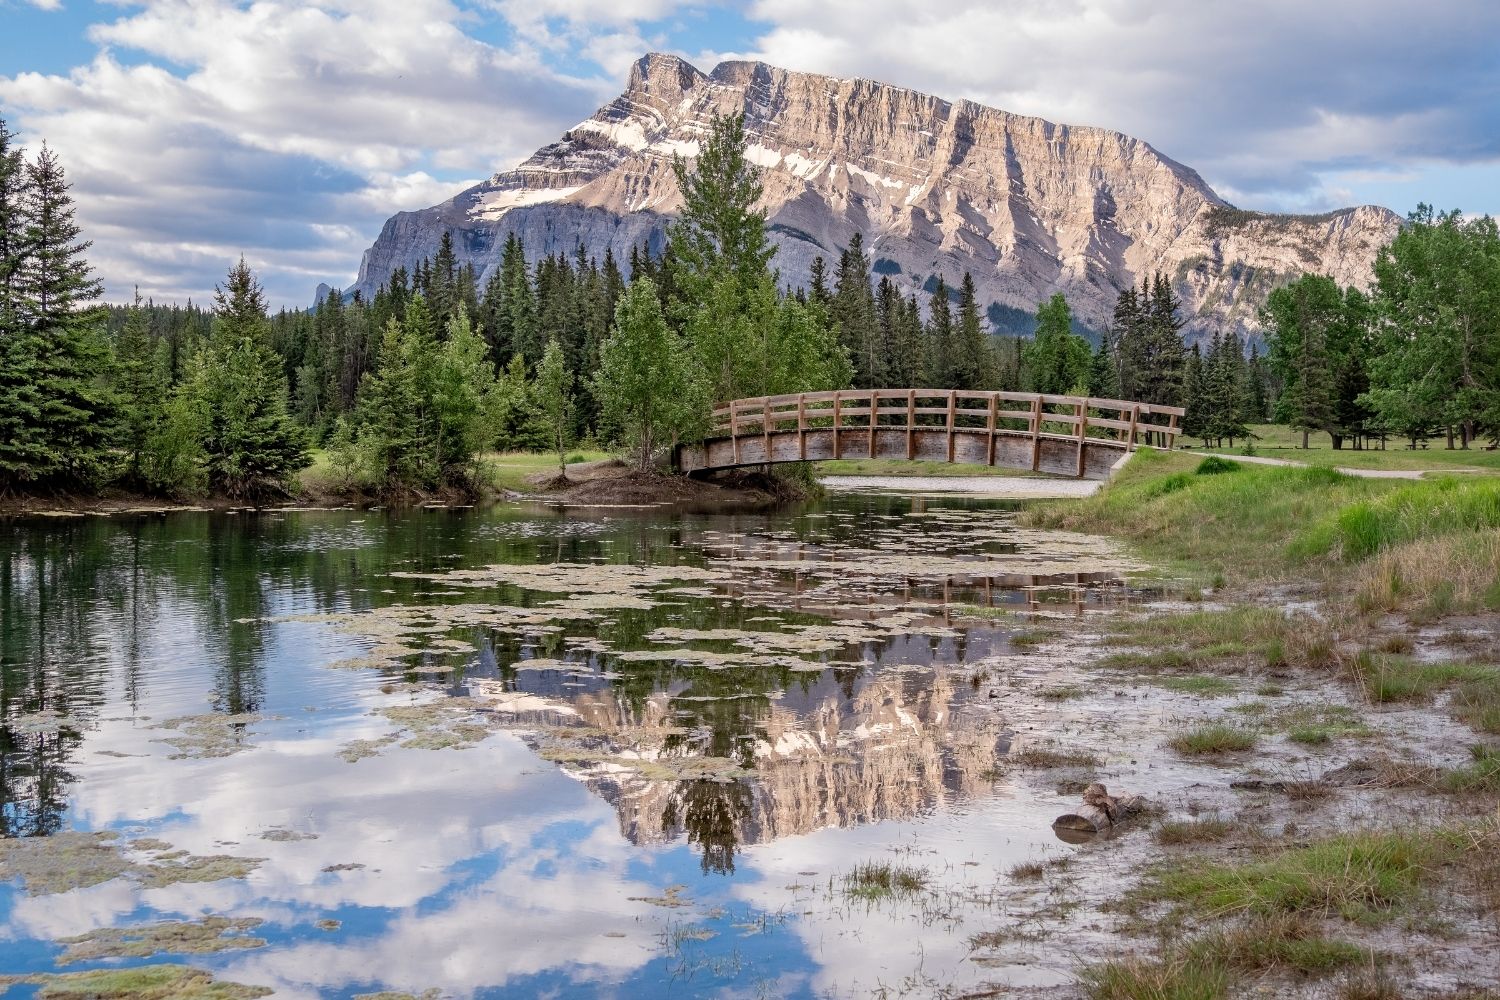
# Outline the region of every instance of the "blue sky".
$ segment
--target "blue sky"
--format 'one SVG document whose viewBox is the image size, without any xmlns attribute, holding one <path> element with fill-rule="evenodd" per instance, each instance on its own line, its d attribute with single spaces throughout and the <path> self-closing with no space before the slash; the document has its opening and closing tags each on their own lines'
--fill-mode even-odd
<svg viewBox="0 0 1500 1000">
<path fill-rule="evenodd" d="M 203 299 L 234 259 L 244 253 L 277 303 L 306 304 L 318 282 L 345 285 L 387 216 L 442 201 L 468 184 L 516 163 L 620 92 L 631 61 L 647 50 L 673 51 L 707 69 L 723 57 L 756 57 L 793 69 L 868 77 L 1069 123 L 1105 126 L 1136 135 L 1199 171 L 1223 196 L 1242 207 L 1273 211 L 1316 211 L 1372 202 L 1406 213 L 1420 200 L 1473 213 L 1500 212 L 1500 6 L 1483 0 L 1430 0 L 1422 4 L 1352 0 L 1249 0 L 1231 5 L 1188 0 L 1000 0 L 935 4 L 928 0 L 416 0 L 0 0 L 0 115 L 32 148 L 45 139 L 63 156 L 109 298 L 124 300 L 134 285 L 155 299 Z"/>
</svg>

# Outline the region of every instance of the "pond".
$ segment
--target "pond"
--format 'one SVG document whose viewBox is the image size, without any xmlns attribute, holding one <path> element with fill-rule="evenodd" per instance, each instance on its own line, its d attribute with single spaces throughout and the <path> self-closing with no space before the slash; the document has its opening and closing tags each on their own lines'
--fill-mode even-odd
<svg viewBox="0 0 1500 1000">
<path fill-rule="evenodd" d="M 1104 540 L 1017 528 L 1014 503 L 859 494 L 768 512 L 699 513 L 513 505 L 468 509 L 182 513 L 12 521 L 0 526 L 3 675 L 0 703 L 0 974 L 20 977 L 10 996 L 49 995 L 64 974 L 142 966 L 188 995 L 350 997 L 386 990 L 432 996 L 862 996 L 959 987 L 994 979 L 970 940 L 993 921 L 998 887 L 1020 863 L 1065 864 L 1071 851 L 1048 826 L 1063 800 L 1052 787 L 1020 782 L 1003 761 L 1018 743 L 1080 720 L 1011 712 L 1000 679 L 1051 677 L 1058 660 L 1035 647 L 1036 622 L 1071 623 L 1137 598 L 1126 577 L 1138 565 Z M 1043 950 L 1003 970 L 1006 983 L 1067 982 L 1073 961 Z"/>
</svg>

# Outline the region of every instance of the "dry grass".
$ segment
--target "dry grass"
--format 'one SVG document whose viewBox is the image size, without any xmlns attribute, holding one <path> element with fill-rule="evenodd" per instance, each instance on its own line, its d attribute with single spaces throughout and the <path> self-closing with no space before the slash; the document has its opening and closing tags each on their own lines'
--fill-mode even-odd
<svg viewBox="0 0 1500 1000">
<path fill-rule="evenodd" d="M 1167 821 L 1160 824 L 1154 834 L 1157 843 L 1166 846 L 1176 846 L 1218 842 L 1224 840 L 1238 829 L 1237 824 L 1232 821 L 1217 817 L 1206 817 L 1197 819 L 1184 821 Z"/>
<path fill-rule="evenodd" d="M 1419 620 L 1431 620 L 1449 613 L 1465 613 L 1483 610 L 1500 610 L 1500 529 L 1413 540 L 1381 552 L 1361 566 L 1354 580 L 1355 603 L 1363 611 L 1403 612 Z"/>
</svg>

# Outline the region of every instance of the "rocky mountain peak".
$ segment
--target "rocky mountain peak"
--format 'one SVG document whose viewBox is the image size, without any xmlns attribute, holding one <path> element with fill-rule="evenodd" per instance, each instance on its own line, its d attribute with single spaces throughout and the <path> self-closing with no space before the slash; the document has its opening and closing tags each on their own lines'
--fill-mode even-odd
<svg viewBox="0 0 1500 1000">
<path fill-rule="evenodd" d="M 632 65 L 627 83 L 626 96 L 642 94 L 664 100 L 680 100 L 682 96 L 701 86 L 708 79 L 703 73 L 685 60 L 675 55 L 660 53 L 647 53 Z"/>
<path fill-rule="evenodd" d="M 473 262 L 483 281 L 511 232 L 521 236 L 531 259 L 584 247 L 590 255 L 628 260 L 631 247 L 647 243 L 658 253 L 681 198 L 670 166 L 675 155 L 693 159 L 713 114 L 744 113 L 750 159 L 762 169 L 765 204 L 783 283 L 805 284 L 816 256 L 832 263 L 856 232 L 862 233 L 878 274 L 921 296 L 941 277 L 953 288 L 970 272 L 996 330 L 1026 331 L 1038 303 L 1061 291 L 1084 325 L 1106 327 L 1119 291 L 1160 270 L 1169 276 L 1187 312 L 1189 336 L 1230 328 L 1253 335 L 1259 306 L 1274 286 L 1308 270 L 1330 273 L 1344 284 L 1367 285 L 1375 252 L 1400 226 L 1396 215 L 1373 205 L 1315 216 L 1275 216 L 1237 210 L 1225 203 L 1194 170 L 1165 156 L 1143 140 L 1103 128 L 1067 125 L 873 81 L 803 73 L 752 61 L 725 61 L 706 74 L 679 57 L 652 52 L 633 64 L 626 92 L 519 165 L 433 208 L 393 216 L 364 258 L 357 287 L 369 295 L 396 268 L 433 255 L 444 230 L 452 231 L 460 259 Z"/>
</svg>

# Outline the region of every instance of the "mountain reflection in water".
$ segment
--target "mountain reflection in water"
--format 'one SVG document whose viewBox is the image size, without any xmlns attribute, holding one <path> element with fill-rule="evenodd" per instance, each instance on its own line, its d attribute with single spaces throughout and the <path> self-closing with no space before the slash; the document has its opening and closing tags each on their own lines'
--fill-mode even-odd
<svg viewBox="0 0 1500 1000">
<path fill-rule="evenodd" d="M 1037 613 L 1064 619 L 1134 599 L 1120 578 L 1134 564 L 1090 538 L 1015 529 L 1006 505 L 960 499 L 924 504 L 863 495 L 780 513 L 706 515 L 507 506 L 474 511 L 298 511 L 13 521 L 0 525 L 0 834 L 40 838 L 65 830 L 115 832 L 124 874 L 59 895 L 40 894 L 0 857 L 0 975 L 56 970 L 61 937 L 207 913 L 253 919 L 262 946 L 192 956 L 192 964 L 290 996 L 348 996 L 382 987 L 475 995 L 657 993 L 688 970 L 699 982 L 744 985 L 747 961 L 772 972 L 787 996 L 855 990 L 871 955 L 810 951 L 815 917 L 792 918 L 759 896 L 775 862 L 755 845 L 854 864 L 841 830 L 867 849 L 912 836 L 961 851 L 983 828 L 1035 820 L 1002 803 L 1013 789 L 996 768 L 1012 737 L 1002 707 L 977 696 L 976 673 L 1022 650 L 1011 641 Z M 142 873 L 170 850 L 258 859 L 247 877 L 158 886 Z M 870 923 L 896 915 L 839 916 L 864 922 L 870 953 L 892 962 L 919 934 L 907 926 L 889 953 Z M 668 930 L 677 911 L 699 920 L 690 947 Z M 753 943 L 727 928 L 758 925 Z"/>
</svg>

